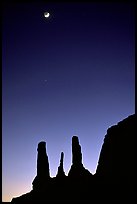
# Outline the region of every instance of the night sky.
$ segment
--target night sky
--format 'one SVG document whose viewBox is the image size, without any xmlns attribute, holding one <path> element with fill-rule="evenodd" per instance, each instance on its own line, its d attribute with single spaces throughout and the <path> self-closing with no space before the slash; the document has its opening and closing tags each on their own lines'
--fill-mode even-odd
<svg viewBox="0 0 137 204">
<path fill-rule="evenodd" d="M 134 72 L 135 68 L 134 55 L 134 9 L 132 5 L 128 3 L 29 3 L 5 3 L 3 7 L 2 36 L 2 81 L 3 85 L 2 100 L 3 111 L 2 126 L 2 181 L 3 201 L 11 201 L 12 197 L 18 196 L 31 190 L 32 186 L 32 182 L 36 174 L 37 146 L 39 142 L 43 140 L 47 142 L 47 151 L 49 160 L 51 177 L 55 176 L 59 163 L 61 150 L 65 153 L 64 164 L 64 169 L 67 175 L 71 165 L 71 140 L 73 135 L 78 135 L 83 154 L 83 164 L 90 172 L 94 174 L 96 170 L 97 163 L 103 140 L 108 128 L 121 120 L 134 113 L 135 89 L 135 85 Z M 50 12 L 50 16 L 47 20 L 44 16 L 45 11 Z"/>
</svg>

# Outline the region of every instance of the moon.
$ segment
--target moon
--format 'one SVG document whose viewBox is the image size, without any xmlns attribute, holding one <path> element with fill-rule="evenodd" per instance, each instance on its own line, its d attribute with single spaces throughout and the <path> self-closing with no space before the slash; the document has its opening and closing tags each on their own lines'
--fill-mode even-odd
<svg viewBox="0 0 137 204">
<path fill-rule="evenodd" d="M 49 12 L 44 12 L 44 16 L 45 18 L 49 18 L 50 14 Z"/>
</svg>

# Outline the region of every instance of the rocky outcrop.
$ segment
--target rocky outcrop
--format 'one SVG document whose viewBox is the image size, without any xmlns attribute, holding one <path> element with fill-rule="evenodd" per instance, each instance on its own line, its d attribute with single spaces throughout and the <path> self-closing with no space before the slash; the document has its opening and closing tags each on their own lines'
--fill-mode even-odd
<svg viewBox="0 0 137 204">
<path fill-rule="evenodd" d="M 46 151 L 46 142 L 43 141 L 38 144 L 37 152 L 38 150 L 37 163 L 37 174 L 35 178 L 32 183 L 33 187 L 33 189 L 43 188 L 43 186 L 45 186 L 50 177 L 49 167 L 49 163 L 48 158 Z"/>
<path fill-rule="evenodd" d="M 92 174 L 86 169 L 84 167 L 82 163 L 82 156 L 81 147 L 79 143 L 78 137 L 77 136 L 73 136 L 72 139 L 72 165 L 68 174 L 68 176 L 73 178 L 76 179 L 80 177 L 91 176 Z"/>
<path fill-rule="evenodd" d="M 63 170 L 63 165 L 64 153 L 62 151 L 61 154 L 60 164 L 58 168 L 58 171 L 56 177 L 63 178 L 65 175 L 64 168 Z"/>
<path fill-rule="evenodd" d="M 72 141 L 72 164 L 68 176 L 65 176 L 63 165 L 63 160 L 64 156 L 63 151 L 61 154 L 60 165 L 58 168 L 57 176 L 53 178 L 50 177 L 49 169 L 49 165 L 48 158 L 46 152 L 46 143 L 41 141 L 38 145 L 37 170 L 37 174 L 33 182 L 33 189 L 32 191 L 17 198 L 12 198 L 12 203 L 16 204 L 21 203 L 79 203 L 85 204 L 86 203 L 104 203 L 108 204 L 125 203 L 135 203 L 136 195 L 135 188 L 136 168 L 135 164 L 136 164 L 135 127 L 135 115 L 132 115 L 115 125 L 109 128 L 105 137 L 100 154 L 98 164 L 95 175 L 92 175 L 89 171 L 84 168 L 82 161 L 82 153 L 80 144 L 77 136 L 73 136 Z"/>
<path fill-rule="evenodd" d="M 40 142 L 38 145 L 38 150 L 37 148 L 38 153 L 37 162 L 37 176 L 40 177 L 40 176 L 45 177 L 49 177 L 50 175 L 49 170 L 49 166 L 48 157 L 46 151 L 46 142 L 42 142 L 44 141 Z"/>
<path fill-rule="evenodd" d="M 107 130 L 107 133 L 104 139 L 104 143 L 103 143 L 100 155 L 96 172 L 96 175 L 99 175 L 105 177 L 110 177 L 116 179 L 118 179 L 122 177 L 126 177 L 129 175 L 133 175 L 133 173 L 135 169 L 135 148 L 136 150 L 135 143 L 135 116 L 133 115 L 118 123 L 118 124 L 111 127 Z"/>
<path fill-rule="evenodd" d="M 76 166 L 78 166 L 82 165 L 82 158 L 81 147 L 79 143 L 79 140 L 77 136 L 73 136 L 72 139 L 72 164 Z"/>
<path fill-rule="evenodd" d="M 132 203 L 134 203 L 135 195 L 135 189 L 136 167 L 136 145 L 135 122 L 135 115 L 132 115 L 115 125 L 109 128 L 105 137 L 104 140 L 100 154 L 95 176 L 96 178 L 96 183 L 98 183 L 98 189 L 104 196 L 107 191 L 107 194 L 111 197 L 109 198 L 114 198 L 118 200 L 121 200 L 121 203 L 127 202 Z M 104 189 L 105 186 L 105 191 Z"/>
</svg>

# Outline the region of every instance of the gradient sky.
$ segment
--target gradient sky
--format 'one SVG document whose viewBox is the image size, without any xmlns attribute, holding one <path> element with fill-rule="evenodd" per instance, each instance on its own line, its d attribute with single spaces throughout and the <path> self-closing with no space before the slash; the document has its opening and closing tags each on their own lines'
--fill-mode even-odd
<svg viewBox="0 0 137 204">
<path fill-rule="evenodd" d="M 135 85 L 134 72 L 135 68 L 134 55 L 134 10 L 132 4 L 116 3 L 42 3 L 5 3 L 3 7 L 2 51 L 3 87 L 2 103 L 3 107 L 2 130 L 3 134 L 2 139 L 2 181 L 3 201 L 11 201 L 12 197 L 18 196 L 31 190 L 33 180 L 36 175 L 37 143 L 43 140 L 47 142 L 47 150 L 50 166 L 50 173 L 53 178 L 56 174 L 59 163 L 61 150 L 65 153 L 64 164 L 64 169 L 67 175 L 71 165 L 71 139 L 73 135 L 78 135 L 83 154 L 83 164 L 90 172 L 94 174 L 96 170 L 97 163 L 103 140 L 108 128 L 121 120 L 134 113 L 135 89 Z M 44 18 L 43 12 L 49 11 L 51 15 L 49 19 Z"/>
</svg>

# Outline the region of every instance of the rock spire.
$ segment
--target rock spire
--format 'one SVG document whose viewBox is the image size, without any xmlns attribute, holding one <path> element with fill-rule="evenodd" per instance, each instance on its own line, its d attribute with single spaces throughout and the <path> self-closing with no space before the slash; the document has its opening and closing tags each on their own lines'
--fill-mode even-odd
<svg viewBox="0 0 137 204">
<path fill-rule="evenodd" d="M 64 177 L 65 175 L 63 167 L 64 154 L 65 153 L 61 152 L 60 164 L 58 168 L 57 177 Z"/>
<path fill-rule="evenodd" d="M 38 144 L 37 152 L 38 150 L 37 161 L 37 174 L 32 183 L 33 187 L 33 189 L 36 189 L 41 187 L 46 184 L 45 180 L 46 182 L 50 177 L 49 166 L 48 157 L 46 151 L 46 142 L 43 141 Z"/>
<path fill-rule="evenodd" d="M 49 166 L 48 157 L 46 151 L 46 142 L 43 142 L 43 141 L 38 144 L 37 152 L 38 150 L 37 163 L 37 176 L 48 177 L 50 176 L 49 170 Z"/>
<path fill-rule="evenodd" d="M 72 164 L 75 165 L 81 165 L 82 163 L 82 159 L 81 146 L 79 145 L 79 141 L 77 136 L 73 136 L 72 139 Z"/>
<path fill-rule="evenodd" d="M 72 177 L 76 179 L 77 178 L 85 176 L 88 177 L 86 176 L 91 176 L 92 174 L 86 169 L 84 167 L 82 163 L 82 156 L 81 147 L 79 143 L 78 137 L 77 136 L 73 136 L 72 139 L 72 164 L 70 170 L 68 174 L 69 177 Z"/>
</svg>

